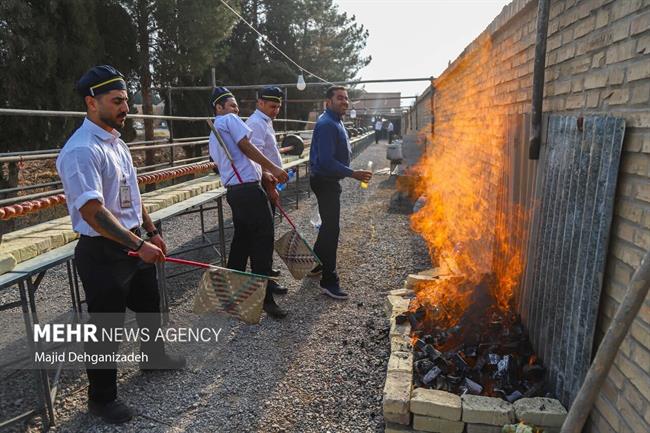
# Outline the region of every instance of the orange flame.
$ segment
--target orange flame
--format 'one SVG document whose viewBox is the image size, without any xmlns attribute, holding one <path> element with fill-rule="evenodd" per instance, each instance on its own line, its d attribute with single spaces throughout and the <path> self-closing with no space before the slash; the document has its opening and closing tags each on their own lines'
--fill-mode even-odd
<svg viewBox="0 0 650 433">
<path fill-rule="evenodd" d="M 525 215 L 516 205 L 508 203 L 507 185 L 509 177 L 509 158 L 505 148 L 506 140 L 505 108 L 497 102 L 483 81 L 484 77 L 474 69 L 478 65 L 487 65 L 491 44 L 489 39 L 482 41 L 479 48 L 465 55 L 454 68 L 436 83 L 436 105 L 445 109 L 436 114 L 436 135 L 428 137 L 432 145 L 415 167 L 418 180 L 414 190 L 417 195 L 426 197 L 425 205 L 411 216 L 412 227 L 425 239 L 433 263 L 440 263 L 447 257 L 455 262 L 464 280 L 463 285 L 449 281 L 436 281 L 422 285 L 417 291 L 417 302 L 412 306 L 435 306 L 437 311 L 443 312 L 440 318 L 445 324 L 454 325 L 469 305 L 471 288 L 482 280 L 486 274 L 494 274 L 495 278 L 490 288 L 496 307 L 504 313 L 508 312 L 523 268 L 522 237 Z M 431 131 L 428 125 L 422 131 Z"/>
</svg>

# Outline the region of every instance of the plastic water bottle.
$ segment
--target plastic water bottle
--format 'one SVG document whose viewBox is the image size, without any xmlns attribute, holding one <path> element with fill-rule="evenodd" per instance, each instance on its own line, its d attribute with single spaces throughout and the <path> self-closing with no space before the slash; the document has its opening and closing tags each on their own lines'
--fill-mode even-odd
<svg viewBox="0 0 650 433">
<path fill-rule="evenodd" d="M 367 170 L 371 172 L 372 172 L 373 164 L 372 160 L 371 162 L 370 160 L 367 165 Z M 367 189 L 368 187 L 368 183 L 366 182 L 362 182 L 361 181 L 360 186 L 363 189 Z"/>
<path fill-rule="evenodd" d="M 276 185 L 276 189 L 279 191 L 284 191 L 282 190 L 286 189 L 287 183 L 291 182 L 292 180 L 295 176 L 295 171 L 292 169 L 287 172 L 289 178 L 287 182 L 283 183 L 279 183 Z"/>
<path fill-rule="evenodd" d="M 320 229 L 322 222 L 321 217 L 319 213 L 318 208 L 316 205 L 315 207 L 310 218 L 310 222 L 315 229 L 318 230 Z"/>
</svg>

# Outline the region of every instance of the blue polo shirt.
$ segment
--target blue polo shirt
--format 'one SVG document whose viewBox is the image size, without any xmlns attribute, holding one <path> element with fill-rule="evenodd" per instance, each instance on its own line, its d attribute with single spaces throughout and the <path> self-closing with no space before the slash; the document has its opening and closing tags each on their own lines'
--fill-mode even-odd
<svg viewBox="0 0 650 433">
<path fill-rule="evenodd" d="M 341 116 L 329 109 L 327 109 L 319 118 L 314 129 L 310 151 L 310 164 L 311 174 L 316 175 L 340 179 L 352 176 L 353 170 L 349 168 L 351 156 L 351 149 L 348 136 L 341 119 Z"/>
</svg>

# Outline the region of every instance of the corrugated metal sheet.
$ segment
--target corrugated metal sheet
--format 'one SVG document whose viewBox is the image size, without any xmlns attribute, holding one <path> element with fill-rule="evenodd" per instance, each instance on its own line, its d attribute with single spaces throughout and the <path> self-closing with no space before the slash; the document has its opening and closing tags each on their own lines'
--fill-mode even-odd
<svg viewBox="0 0 650 433">
<path fill-rule="evenodd" d="M 528 261 L 519 293 L 518 306 L 534 347 L 549 370 L 548 378 L 558 398 L 567 406 L 573 401 L 590 363 L 597 314 L 605 267 L 622 143 L 625 129 L 624 120 L 610 117 L 585 117 L 580 125 L 577 117 L 553 115 L 549 117 L 546 143 L 534 183 L 530 176 L 535 170 L 523 165 L 522 156 L 510 158 L 520 165 L 513 168 L 512 199 L 519 197 L 533 212 L 527 244 Z"/>
</svg>

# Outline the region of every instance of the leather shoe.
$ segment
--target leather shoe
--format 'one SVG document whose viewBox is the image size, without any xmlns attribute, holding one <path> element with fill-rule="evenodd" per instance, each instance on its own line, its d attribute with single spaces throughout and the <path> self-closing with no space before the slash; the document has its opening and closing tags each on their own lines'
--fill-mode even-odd
<svg viewBox="0 0 650 433">
<path fill-rule="evenodd" d="M 272 277 L 276 278 L 280 276 L 281 275 L 281 271 L 276 269 L 272 269 L 269 274 L 270 277 Z"/>
<path fill-rule="evenodd" d="M 263 309 L 271 318 L 281 319 L 287 316 L 287 313 L 278 306 L 272 299 L 271 301 L 264 301 Z"/>
<path fill-rule="evenodd" d="M 117 399 L 105 404 L 92 401 L 88 401 L 88 409 L 91 414 L 101 417 L 106 422 L 110 424 L 121 424 L 130 421 L 133 417 L 133 412 L 126 404 Z"/>
<path fill-rule="evenodd" d="M 277 282 L 273 281 L 269 281 L 268 283 L 268 287 L 271 292 L 271 293 L 281 295 L 286 294 L 289 290 L 285 287 L 280 286 Z"/>
<path fill-rule="evenodd" d="M 143 371 L 164 370 L 175 370 L 184 368 L 186 365 L 186 360 L 183 356 L 165 353 L 164 355 L 160 356 L 148 355 L 149 359 L 146 363 L 141 363 L 139 368 Z"/>
</svg>

